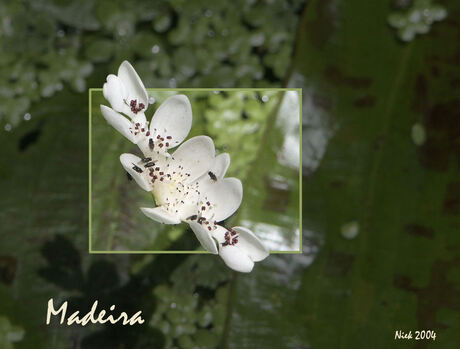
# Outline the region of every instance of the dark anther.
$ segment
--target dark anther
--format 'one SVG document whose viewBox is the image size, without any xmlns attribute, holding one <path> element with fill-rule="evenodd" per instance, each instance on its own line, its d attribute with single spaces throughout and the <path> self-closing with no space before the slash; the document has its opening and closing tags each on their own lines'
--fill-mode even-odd
<svg viewBox="0 0 460 349">
<path fill-rule="evenodd" d="M 139 173 L 143 173 L 143 171 L 140 167 L 136 166 L 133 162 L 133 166 L 132 169 Z"/>
<path fill-rule="evenodd" d="M 213 181 L 217 181 L 217 177 L 216 176 L 213 172 L 209 171 L 208 174 Z"/>
</svg>

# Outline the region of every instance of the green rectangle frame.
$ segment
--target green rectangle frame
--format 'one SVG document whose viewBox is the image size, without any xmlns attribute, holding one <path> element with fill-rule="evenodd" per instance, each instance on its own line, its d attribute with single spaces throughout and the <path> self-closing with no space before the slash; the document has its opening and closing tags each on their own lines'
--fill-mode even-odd
<svg viewBox="0 0 460 349">
<path fill-rule="evenodd" d="M 296 91 L 299 95 L 299 163 L 299 236 L 299 251 L 270 251 L 270 254 L 302 254 L 302 89 L 300 88 L 147 88 L 148 91 L 233 91 Z M 92 234 L 91 224 L 92 218 L 91 210 L 92 210 L 91 198 L 92 178 L 92 137 L 92 107 L 92 92 L 101 92 L 103 88 L 91 88 L 88 90 L 89 100 L 89 126 L 89 182 L 89 253 L 92 254 L 210 254 L 209 252 L 196 250 L 164 250 L 142 251 L 114 251 L 92 250 L 91 242 Z"/>
</svg>

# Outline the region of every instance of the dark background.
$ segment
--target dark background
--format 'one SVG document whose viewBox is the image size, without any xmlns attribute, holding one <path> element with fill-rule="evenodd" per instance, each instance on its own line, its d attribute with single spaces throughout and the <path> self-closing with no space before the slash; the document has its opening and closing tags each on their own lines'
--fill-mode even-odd
<svg viewBox="0 0 460 349">
<path fill-rule="evenodd" d="M 0 3 L 0 127 L 0 347 L 24 348 L 190 348 L 351 348 L 426 347 L 455 348 L 459 324 L 459 201 L 460 25 L 459 1 L 436 1 L 447 10 L 447 18 L 432 24 L 429 32 L 403 42 L 405 30 L 426 30 L 409 12 L 430 10 L 433 2 L 413 1 L 216 1 L 212 3 L 201 1 L 8 1 Z M 303 255 L 271 255 L 248 275 L 230 273 L 215 256 L 88 256 L 88 87 L 101 87 L 106 77 L 125 59 L 131 60 L 148 87 L 303 87 Z M 148 320 L 144 326 L 126 327 L 109 326 L 89 327 L 45 326 L 46 304 L 51 296 L 57 303 L 68 299 L 71 307 L 85 311 L 95 299 L 131 313 L 141 309 Z M 418 330 L 436 330 L 436 341 L 394 340 L 394 330 Z M 397 30 L 388 24 L 401 25 L 411 16 L 415 23 Z M 179 240 L 177 248 L 187 249 L 192 240 Z M 353 228 L 358 234 L 349 240 Z"/>
</svg>

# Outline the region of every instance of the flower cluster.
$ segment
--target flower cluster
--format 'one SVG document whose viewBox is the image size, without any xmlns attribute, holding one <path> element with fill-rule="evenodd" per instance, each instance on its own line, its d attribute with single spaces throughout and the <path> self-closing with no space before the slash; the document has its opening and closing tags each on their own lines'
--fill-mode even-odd
<svg viewBox="0 0 460 349">
<path fill-rule="evenodd" d="M 229 267 L 240 272 L 251 272 L 255 262 L 263 260 L 269 254 L 265 246 L 248 228 L 236 227 L 229 229 L 217 224 L 232 215 L 241 204 L 243 193 L 241 181 L 236 178 L 224 178 L 230 163 L 230 155 L 225 153 L 216 156 L 213 140 L 206 136 L 197 136 L 183 142 L 191 129 L 192 121 L 192 110 L 188 98 L 183 95 L 172 96 L 165 100 L 154 114 L 150 123 L 146 119 L 145 113 L 151 101 L 141 80 L 129 62 L 125 61 L 119 66 L 118 75 L 109 74 L 103 88 L 103 94 L 112 107 L 101 105 L 101 111 L 106 121 L 132 142 L 137 145 L 142 153 L 142 157 L 125 153 L 120 156 L 121 164 L 141 188 L 152 193 L 157 207 L 151 208 L 142 207 L 141 211 L 148 217 L 163 224 L 177 224 L 184 222 L 188 224 L 203 247 L 212 254 L 219 254 Z M 170 154 L 169 149 L 179 147 Z"/>
</svg>

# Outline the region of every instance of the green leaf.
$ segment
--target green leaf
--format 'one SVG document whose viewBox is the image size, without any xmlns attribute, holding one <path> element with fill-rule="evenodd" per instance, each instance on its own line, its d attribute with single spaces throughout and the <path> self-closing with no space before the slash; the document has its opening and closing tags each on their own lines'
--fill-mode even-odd
<svg viewBox="0 0 460 349">
<path fill-rule="evenodd" d="M 310 1 L 302 21 L 294 70 L 290 83 L 303 88 L 303 162 L 310 170 L 303 173 L 303 255 L 271 255 L 256 266 L 250 275 L 238 274 L 231 283 L 227 319 L 222 345 L 231 348 L 252 347 L 275 348 L 281 347 L 316 348 L 387 348 L 395 346 L 394 331 L 403 328 L 430 328 L 437 332 L 436 342 L 422 344 L 431 347 L 455 347 L 457 340 L 452 328 L 458 319 L 458 282 L 452 283 L 452 272 L 457 269 L 459 236 L 456 230 L 459 211 L 455 197 L 458 193 L 458 152 L 452 149 L 460 101 L 458 90 L 449 87 L 448 81 L 460 78 L 460 67 L 450 63 L 458 48 L 444 45 L 459 33 L 447 25 L 438 25 L 436 35 L 429 33 L 422 39 L 402 46 L 383 25 L 389 9 L 387 2 L 330 2 Z M 426 134 L 425 144 L 414 145 L 410 132 L 414 123 L 423 124 Z M 359 234 L 352 240 L 344 239 L 340 232 L 346 222 L 359 222 Z M 449 1 L 444 5 L 452 11 L 460 11 L 459 2 Z"/>
</svg>

